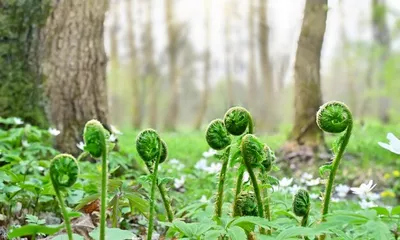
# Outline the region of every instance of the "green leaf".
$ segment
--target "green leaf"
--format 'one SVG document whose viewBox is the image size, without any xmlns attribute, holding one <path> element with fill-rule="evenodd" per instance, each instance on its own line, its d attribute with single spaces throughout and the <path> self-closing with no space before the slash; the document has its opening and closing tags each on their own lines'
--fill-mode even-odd
<svg viewBox="0 0 400 240">
<path fill-rule="evenodd" d="M 149 203 L 145 199 L 144 200 L 140 194 L 132 192 L 133 193 L 126 193 L 122 196 L 124 196 L 128 199 L 132 214 L 133 214 L 135 210 L 139 211 L 141 213 L 146 216 L 148 215 L 147 212 L 149 207 Z"/>
<path fill-rule="evenodd" d="M 388 216 L 390 215 L 388 210 L 386 208 L 382 207 L 372 207 L 371 209 L 377 210 L 376 211 L 378 215 Z"/>
<path fill-rule="evenodd" d="M 233 226 L 238 226 L 249 232 L 252 231 L 253 231 L 255 225 L 257 225 L 261 227 L 270 227 L 277 228 L 278 226 L 272 222 L 264 218 L 249 216 L 246 216 L 242 217 L 236 218 L 227 224 L 228 229 L 229 228 Z"/>
<path fill-rule="evenodd" d="M 226 231 L 222 229 L 219 230 L 211 230 L 206 232 L 205 235 L 204 239 L 211 240 L 217 240 L 222 239 L 220 238 L 226 234 Z"/>
<path fill-rule="evenodd" d="M 367 222 L 366 226 L 369 230 L 373 237 L 373 239 L 391 239 L 391 233 L 389 227 L 388 229 L 388 225 L 384 224 L 382 221 L 370 220 L 372 221 Z"/>
<path fill-rule="evenodd" d="M 60 234 L 62 235 L 58 235 L 51 239 L 54 240 L 68 240 L 68 235 L 66 234 Z M 83 240 L 86 239 L 82 236 L 77 234 L 73 234 L 73 239 L 76 240 Z"/>
<path fill-rule="evenodd" d="M 391 215 L 400 215 L 400 205 L 395 207 L 394 207 L 391 212 Z"/>
<path fill-rule="evenodd" d="M 176 228 L 177 228 L 179 232 L 183 233 L 186 237 L 191 237 L 193 234 L 193 232 L 190 225 L 184 222 L 179 220 L 175 220 L 174 222 L 173 220 L 173 223 L 175 227 Z"/>
<path fill-rule="evenodd" d="M 245 232 L 242 228 L 237 226 L 232 226 L 234 227 L 229 228 L 227 232 L 231 240 L 240 240 L 247 239 L 246 233 Z"/>
<path fill-rule="evenodd" d="M 79 204 L 75 207 L 75 210 L 79 210 L 88 204 L 94 201 L 95 200 L 100 198 L 100 193 L 97 193 L 90 195 L 82 199 Z"/>
<path fill-rule="evenodd" d="M 159 181 L 158 185 L 166 185 L 173 182 L 174 180 L 173 178 L 169 177 L 162 177 L 164 178 L 160 178 Z"/>
<path fill-rule="evenodd" d="M 106 234 L 105 239 L 112 239 L 125 240 L 129 240 L 133 238 L 134 236 L 135 235 L 131 232 L 127 230 L 123 230 L 118 228 L 106 228 Z M 99 233 L 100 229 L 98 228 L 97 228 L 88 234 L 95 240 L 99 240 Z"/>
<path fill-rule="evenodd" d="M 330 164 L 326 164 L 328 165 L 322 165 L 319 169 L 319 173 L 322 178 L 325 172 L 330 172 L 332 169 L 332 165 Z"/>
<path fill-rule="evenodd" d="M 267 179 L 270 185 L 279 185 L 279 181 L 276 177 L 269 175 L 268 175 Z"/>
<path fill-rule="evenodd" d="M 10 239 L 25 236 L 31 236 L 40 233 L 47 235 L 52 235 L 56 233 L 64 227 L 64 225 L 55 225 L 53 226 L 49 225 L 45 226 L 45 225 L 30 224 L 21 227 L 12 229 L 9 233 L 8 236 Z"/>
</svg>

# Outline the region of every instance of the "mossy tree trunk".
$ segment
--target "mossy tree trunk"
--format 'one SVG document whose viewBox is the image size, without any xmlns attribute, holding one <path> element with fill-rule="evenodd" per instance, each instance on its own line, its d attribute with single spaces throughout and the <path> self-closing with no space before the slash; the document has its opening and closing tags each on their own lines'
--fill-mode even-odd
<svg viewBox="0 0 400 240">
<path fill-rule="evenodd" d="M 204 0 L 205 8 L 205 42 L 204 61 L 203 84 L 203 89 L 201 101 L 198 111 L 196 119 L 194 128 L 198 130 L 201 126 L 203 120 L 207 110 L 209 94 L 210 89 L 209 86 L 210 64 L 210 9 L 210 0 Z"/>
<path fill-rule="evenodd" d="M 165 5 L 167 30 L 168 40 L 168 62 L 169 76 L 170 86 L 169 97 L 170 95 L 169 105 L 165 121 L 165 129 L 172 131 L 176 129 L 179 113 L 180 89 L 179 79 L 177 65 L 177 52 L 179 47 L 178 44 L 178 31 L 176 19 L 173 9 L 174 7 L 174 0 L 166 0 Z"/>
<path fill-rule="evenodd" d="M 227 94 L 228 108 L 233 106 L 234 105 L 233 86 L 232 72 L 231 53 L 231 24 L 232 10 L 233 4 L 227 1 L 225 4 L 225 14 L 224 19 L 225 17 L 224 26 L 224 31 L 225 37 L 224 41 L 225 49 L 225 70 L 227 85 Z"/>
<path fill-rule="evenodd" d="M 27 123 L 44 127 L 48 126 L 45 111 L 45 107 L 46 103 L 43 92 L 43 77 L 40 71 L 39 64 L 39 56 L 38 45 L 40 41 L 39 36 L 40 27 L 45 23 L 50 10 L 50 4 L 46 1 L 41 0 L 21 1 L 4 0 L 0 2 L 0 98 L 0 116 L 4 118 L 11 117 L 20 117 Z"/>
<path fill-rule="evenodd" d="M 315 120 L 315 115 L 322 103 L 322 96 L 320 84 L 320 58 L 326 25 L 327 13 L 327 0 L 307 0 L 304 11 L 304 16 L 296 54 L 294 78 L 295 80 L 295 100 L 294 105 L 295 109 L 294 124 L 291 134 L 290 140 L 294 141 L 299 145 L 304 145 L 312 147 L 318 146 L 323 143 L 323 136 L 322 132 L 318 127 Z"/>
<path fill-rule="evenodd" d="M 142 112 L 142 107 L 141 94 L 140 89 L 142 84 L 141 83 L 140 75 L 138 71 L 138 56 L 136 48 L 135 34 L 135 30 L 133 14 L 134 2 L 136 0 L 127 0 L 126 12 L 127 16 L 128 28 L 127 34 L 129 50 L 130 60 L 130 76 L 132 80 L 133 92 L 133 111 L 132 126 L 136 129 L 140 129 L 142 122 L 143 117 Z"/>
<path fill-rule="evenodd" d="M 52 11 L 42 32 L 44 38 L 42 42 L 44 54 L 42 60 L 43 71 L 47 79 L 46 86 L 47 94 L 50 101 L 49 108 L 49 116 L 52 124 L 62 132 L 56 139 L 56 148 L 63 152 L 76 154 L 78 150 L 76 143 L 80 141 L 84 125 L 89 120 L 94 118 L 106 124 L 108 123 L 108 110 L 106 84 L 106 65 L 107 61 L 104 48 L 103 31 L 103 24 L 107 5 L 106 1 L 85 0 L 54 0 Z"/>
</svg>

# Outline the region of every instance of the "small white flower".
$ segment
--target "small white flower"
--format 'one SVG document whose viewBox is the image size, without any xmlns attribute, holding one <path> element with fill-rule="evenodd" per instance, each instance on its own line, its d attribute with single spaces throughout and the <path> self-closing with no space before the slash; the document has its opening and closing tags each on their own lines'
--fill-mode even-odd
<svg viewBox="0 0 400 240">
<path fill-rule="evenodd" d="M 58 136 L 60 133 L 61 132 L 57 129 L 53 128 L 50 127 L 48 130 L 49 133 L 54 136 Z"/>
<path fill-rule="evenodd" d="M 23 147 L 29 147 L 30 145 L 27 140 L 22 140 L 21 143 Z"/>
<path fill-rule="evenodd" d="M 331 201 L 334 202 L 339 202 L 342 200 L 339 198 L 331 197 Z"/>
<path fill-rule="evenodd" d="M 180 161 L 178 159 L 172 158 L 174 159 L 170 159 L 169 162 L 171 164 L 180 164 Z"/>
<path fill-rule="evenodd" d="M 78 148 L 83 151 L 84 149 L 85 144 L 81 141 L 82 142 L 80 142 L 76 144 L 77 148 Z"/>
<path fill-rule="evenodd" d="M 109 141 L 113 143 L 115 143 L 117 139 L 117 137 L 113 134 L 111 134 L 109 138 Z"/>
<path fill-rule="evenodd" d="M 182 188 L 185 182 L 185 176 L 181 176 L 181 178 L 179 179 L 174 179 L 174 187 L 177 189 L 181 188 L 181 186 Z"/>
<path fill-rule="evenodd" d="M 249 179 L 249 175 L 247 171 L 245 173 L 244 171 L 243 177 L 243 181 L 247 182 Z"/>
<path fill-rule="evenodd" d="M 311 193 L 310 196 L 311 199 L 318 199 L 320 195 L 315 193 Z"/>
<path fill-rule="evenodd" d="M 208 167 L 206 171 L 210 174 L 214 174 L 220 172 L 221 168 L 222 168 L 222 164 L 220 163 L 211 163 L 210 167 Z"/>
<path fill-rule="evenodd" d="M 345 198 L 346 197 L 348 192 L 349 192 L 350 188 L 349 186 L 341 184 L 339 184 L 339 185 L 335 187 L 336 192 L 338 196 L 338 197 L 343 198 Z"/>
<path fill-rule="evenodd" d="M 369 208 L 375 207 L 376 205 L 374 202 L 365 200 L 366 199 L 363 199 L 360 201 L 359 202 L 360 207 L 364 209 Z"/>
<path fill-rule="evenodd" d="M 305 173 L 302 174 L 301 177 L 300 181 L 303 183 L 305 182 L 313 179 L 313 175 L 310 174 L 305 172 Z"/>
<path fill-rule="evenodd" d="M 122 135 L 123 133 L 113 125 L 110 125 L 110 129 L 112 133 L 118 135 Z"/>
<path fill-rule="evenodd" d="M 286 187 L 290 186 L 293 181 L 293 178 L 289 178 L 291 179 L 285 177 L 283 178 L 279 181 L 279 186 L 283 188 Z"/>
<path fill-rule="evenodd" d="M 208 168 L 207 164 L 207 160 L 203 158 L 201 159 L 195 164 L 195 168 L 200 170 L 204 170 L 204 171 Z"/>
<path fill-rule="evenodd" d="M 205 195 L 202 195 L 201 199 L 199 201 L 202 203 L 208 203 L 209 201 Z"/>
<path fill-rule="evenodd" d="M 300 191 L 301 187 L 295 184 L 295 185 L 292 186 L 288 188 L 289 191 L 291 195 L 293 195 L 297 193 L 299 189 Z"/>
<path fill-rule="evenodd" d="M 208 150 L 209 151 L 203 153 L 203 157 L 208 158 L 214 156 L 217 152 L 217 151 L 211 148 Z"/>
<path fill-rule="evenodd" d="M 306 185 L 309 186 L 315 186 L 319 184 L 320 184 L 320 178 L 316 178 L 318 179 L 313 179 L 306 181 Z"/>
<path fill-rule="evenodd" d="M 357 195 L 359 195 L 360 198 L 366 198 L 368 193 L 377 185 L 372 183 L 374 182 L 371 179 L 368 183 L 368 184 L 363 183 L 359 186 L 361 187 L 354 187 L 350 188 L 353 193 Z"/>
<path fill-rule="evenodd" d="M 20 118 L 14 117 L 13 120 L 15 125 L 21 125 L 25 123 L 20 119 Z"/>
<path fill-rule="evenodd" d="M 392 133 L 388 133 L 387 136 L 388 141 L 389 139 L 389 144 L 381 142 L 378 142 L 378 143 L 381 147 L 386 149 L 396 154 L 400 154 L 400 140 Z"/>
<path fill-rule="evenodd" d="M 369 192 L 366 197 L 367 199 L 371 201 L 375 201 L 379 199 L 380 199 L 380 194 L 372 192 Z"/>
</svg>

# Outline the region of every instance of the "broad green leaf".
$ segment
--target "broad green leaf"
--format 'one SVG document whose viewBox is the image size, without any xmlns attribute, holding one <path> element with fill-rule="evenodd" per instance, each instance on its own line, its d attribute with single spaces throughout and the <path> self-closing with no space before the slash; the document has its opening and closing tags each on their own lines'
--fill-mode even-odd
<svg viewBox="0 0 400 240">
<path fill-rule="evenodd" d="M 400 205 L 395 207 L 394 207 L 391 212 L 391 215 L 400 215 Z"/>
<path fill-rule="evenodd" d="M 211 240 L 217 240 L 221 239 L 221 236 L 224 236 L 226 233 L 226 231 L 221 229 L 222 230 L 210 230 L 205 233 L 205 235 L 204 239 Z"/>
<path fill-rule="evenodd" d="M 253 231 L 255 225 L 257 225 L 261 227 L 270 227 L 277 228 L 278 226 L 272 222 L 264 218 L 249 216 L 246 216 L 242 217 L 236 218 L 227 224 L 227 228 L 229 228 L 233 226 L 238 226 L 246 230 L 247 231 Z"/>
<path fill-rule="evenodd" d="M 227 230 L 229 236 L 231 240 L 240 240 L 247 239 L 246 233 L 245 232 L 242 228 L 237 226 L 233 226 Z"/>
<path fill-rule="evenodd" d="M 189 225 L 189 224 L 179 220 L 177 220 L 173 221 L 173 223 L 176 229 L 177 228 L 179 232 L 183 233 L 186 237 L 190 237 L 193 236 L 193 231 L 192 226 Z"/>
<path fill-rule="evenodd" d="M 378 207 L 380 206 L 376 207 L 372 207 L 371 209 L 377 210 L 376 211 L 378 215 L 388 216 L 390 215 L 388 210 L 386 208 L 382 207 Z"/>
<path fill-rule="evenodd" d="M 39 233 L 47 235 L 52 235 L 56 233 L 64 227 L 64 225 L 56 225 L 52 226 L 48 225 L 44 225 L 30 224 L 29 225 L 25 225 L 19 228 L 15 228 L 10 231 L 8 235 L 9 239 L 25 236 L 30 236 L 35 235 Z"/>
<path fill-rule="evenodd" d="M 68 240 L 68 235 L 66 234 L 60 234 L 62 235 L 58 235 L 51 239 L 54 240 Z M 84 237 L 80 235 L 76 234 L 73 234 L 73 239 L 76 240 L 84 240 Z"/>
<path fill-rule="evenodd" d="M 118 228 L 106 228 L 106 234 L 105 239 L 109 239 L 128 240 L 132 239 L 134 236 L 135 235 L 131 232 L 127 230 L 123 230 Z M 88 234 L 95 240 L 99 240 L 99 232 L 100 230 L 101 229 L 97 228 Z"/>
</svg>

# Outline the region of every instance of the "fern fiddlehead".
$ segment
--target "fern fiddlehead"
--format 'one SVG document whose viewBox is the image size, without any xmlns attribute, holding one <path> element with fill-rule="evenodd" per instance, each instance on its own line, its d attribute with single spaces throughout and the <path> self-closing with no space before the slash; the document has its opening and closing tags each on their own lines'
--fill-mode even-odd
<svg viewBox="0 0 400 240">
<path fill-rule="evenodd" d="M 338 133 L 345 132 L 338 140 L 336 145 L 334 148 L 335 156 L 331 165 L 328 180 L 326 186 L 323 202 L 322 213 L 322 221 L 325 221 L 325 216 L 328 212 L 335 176 L 339 166 L 340 162 L 350 138 L 352 131 L 353 123 L 352 114 L 348 107 L 344 103 L 335 101 L 331 101 L 324 104 L 320 108 L 316 115 L 316 122 L 320 129 L 326 132 L 331 133 Z M 325 235 L 321 235 L 319 239 L 325 239 Z"/>
<path fill-rule="evenodd" d="M 155 194 L 156 186 L 159 186 L 159 188 L 161 195 L 165 194 L 165 193 L 158 183 L 157 177 L 158 171 L 158 165 L 166 160 L 167 156 L 167 150 L 166 145 L 161 139 L 156 131 L 152 129 L 145 129 L 137 135 L 136 144 L 136 148 L 139 155 L 143 160 L 148 168 L 151 173 L 152 171 L 152 180 L 150 194 L 150 210 L 148 226 L 148 230 L 147 239 L 150 240 L 152 239 L 154 220 Z M 166 209 L 168 216 L 173 218 L 172 211 L 170 207 Z M 170 200 L 166 196 L 162 196 L 163 200 Z"/>
<path fill-rule="evenodd" d="M 297 217 L 302 217 L 301 226 L 306 227 L 307 225 L 308 218 L 310 209 L 310 198 L 309 194 L 306 190 L 302 189 L 300 189 L 295 195 L 293 201 L 293 211 Z"/>
<path fill-rule="evenodd" d="M 63 190 L 67 188 L 72 186 L 77 180 L 79 173 L 79 167 L 77 162 L 75 158 L 68 154 L 60 154 L 53 158 L 53 160 L 51 161 L 49 173 L 52 184 L 55 191 L 58 202 L 59 202 L 67 232 L 68 238 L 69 240 L 73 240 L 72 233 L 72 229 L 69 218 L 61 192 Z"/>
<path fill-rule="evenodd" d="M 215 203 L 215 216 L 220 217 L 222 216 L 222 209 L 223 197 L 224 185 L 229 158 L 231 139 L 227 130 L 225 127 L 224 122 L 220 119 L 214 119 L 209 125 L 206 131 L 206 140 L 210 147 L 216 150 L 222 150 L 226 148 L 226 150 L 223 154 L 221 158 L 223 162 L 219 176 L 218 188 Z"/>
<path fill-rule="evenodd" d="M 86 123 L 83 136 L 85 144 L 84 150 L 88 152 L 93 158 L 101 158 L 101 167 L 102 171 L 101 182 L 101 191 L 100 226 L 100 240 L 105 240 L 106 221 L 107 195 L 108 164 L 107 157 L 108 153 L 107 140 L 109 136 L 108 132 L 99 121 L 95 120 L 91 120 Z"/>
<path fill-rule="evenodd" d="M 227 131 L 231 134 L 235 136 L 239 136 L 245 133 L 248 128 L 248 133 L 252 134 L 254 131 L 254 124 L 253 119 L 251 115 L 248 110 L 242 107 L 232 107 L 226 112 L 224 117 L 224 121 Z M 240 166 L 238 172 L 236 184 L 235 191 L 233 206 L 233 216 L 237 216 L 238 214 L 235 209 L 237 209 L 236 206 L 238 197 L 241 192 L 243 179 L 244 175 L 245 169 L 244 167 Z"/>
</svg>

